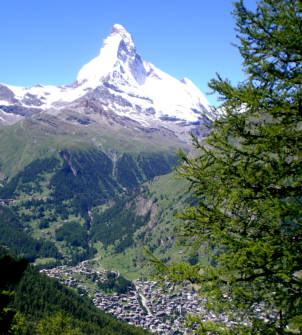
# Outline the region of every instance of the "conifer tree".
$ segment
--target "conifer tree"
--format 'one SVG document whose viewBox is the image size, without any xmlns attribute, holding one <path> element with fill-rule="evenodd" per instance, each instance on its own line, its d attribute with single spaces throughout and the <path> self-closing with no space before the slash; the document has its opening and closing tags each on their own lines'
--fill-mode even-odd
<svg viewBox="0 0 302 335">
<path fill-rule="evenodd" d="M 200 318 L 191 318 L 191 326 L 202 334 L 280 334 L 301 333 L 302 328 L 302 112 L 302 6 L 299 0 L 260 0 L 255 11 L 248 10 L 242 0 L 235 3 L 234 15 L 240 43 L 238 47 L 243 59 L 243 65 L 247 80 L 235 86 L 220 76 L 210 82 L 209 86 L 220 95 L 221 104 L 216 121 L 212 122 L 208 136 L 202 141 L 193 136 L 194 155 L 190 156 L 181 153 L 183 163 L 178 170 L 181 175 L 190 181 L 191 189 L 199 203 L 187 209 L 179 215 L 183 219 L 179 233 L 181 241 L 195 250 L 205 249 L 212 258 L 211 265 L 192 265 L 184 263 L 167 266 L 158 263 L 161 276 L 177 282 L 189 281 L 198 285 L 201 294 L 207 298 L 207 307 L 217 315 L 225 315 L 229 322 L 202 322 Z"/>
</svg>

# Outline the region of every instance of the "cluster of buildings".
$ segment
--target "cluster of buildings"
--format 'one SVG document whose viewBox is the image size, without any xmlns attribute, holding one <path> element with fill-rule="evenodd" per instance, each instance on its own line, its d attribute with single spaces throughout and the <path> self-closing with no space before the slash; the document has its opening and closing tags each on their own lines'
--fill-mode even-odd
<svg viewBox="0 0 302 335">
<path fill-rule="evenodd" d="M 166 284 L 163 288 L 158 282 L 138 280 L 135 281 L 135 290 L 130 290 L 125 294 L 106 294 L 97 289 L 97 282 L 106 280 L 106 275 L 107 271 L 97 271 L 91 268 L 86 260 L 80 263 L 75 267 L 62 266 L 48 270 L 40 270 L 49 276 L 57 279 L 67 286 L 79 288 L 87 293 L 92 299 L 95 306 L 131 324 L 136 325 L 155 333 L 160 334 L 190 334 L 190 330 L 185 327 L 186 317 L 187 314 L 196 314 L 204 316 L 204 320 L 209 319 L 223 322 L 227 322 L 227 318 L 222 315 L 217 319 L 217 317 L 209 314 L 202 305 L 200 299 L 195 291 L 186 287 L 176 289 L 170 284 Z M 91 294 L 91 285 L 87 285 L 87 282 L 94 282 L 93 291 Z M 84 282 L 82 278 L 86 278 Z"/>
<path fill-rule="evenodd" d="M 144 281 L 138 280 L 135 283 L 136 289 L 121 295 L 114 294 L 112 295 L 106 295 L 100 292 L 95 293 L 94 304 L 106 312 L 114 315 L 130 324 L 136 325 L 159 334 L 189 334 L 188 330 L 184 326 L 186 313 L 198 313 L 200 309 L 197 299 L 197 294 L 186 290 L 172 294 L 167 294 L 159 287 L 157 282 Z"/>
</svg>

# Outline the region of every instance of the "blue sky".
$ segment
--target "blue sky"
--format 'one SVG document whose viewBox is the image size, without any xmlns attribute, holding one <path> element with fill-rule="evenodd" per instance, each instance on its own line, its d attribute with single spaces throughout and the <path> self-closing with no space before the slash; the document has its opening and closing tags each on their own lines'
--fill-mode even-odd
<svg viewBox="0 0 302 335">
<path fill-rule="evenodd" d="M 120 23 L 132 34 L 138 54 L 162 70 L 179 79 L 187 76 L 205 93 L 210 91 L 207 84 L 216 72 L 236 83 L 244 78 L 241 64 L 242 60 L 238 51 L 231 43 L 236 43 L 235 32 L 235 21 L 231 14 L 233 9 L 232 0 L 104 0 L 87 0 L 83 1 L 71 0 L 11 0 L 1 2 L 0 39 L 0 83 L 21 86 L 33 86 L 39 83 L 45 85 L 64 85 L 74 81 L 80 68 L 98 54 L 104 40 L 108 35 L 113 24 Z M 256 0 L 246 0 L 247 8 L 255 8 Z M 216 105 L 216 96 L 207 96 L 210 102 Z"/>
</svg>

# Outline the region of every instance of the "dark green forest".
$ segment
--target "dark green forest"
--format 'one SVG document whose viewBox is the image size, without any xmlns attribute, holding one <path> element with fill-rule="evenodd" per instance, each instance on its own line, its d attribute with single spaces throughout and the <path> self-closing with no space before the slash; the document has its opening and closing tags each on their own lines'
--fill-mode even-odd
<svg viewBox="0 0 302 335">
<path fill-rule="evenodd" d="M 133 244 L 133 235 L 136 230 L 148 222 L 149 215 L 143 216 L 136 215 L 133 208 L 133 201 L 132 203 L 132 207 L 127 208 L 126 203 L 131 203 L 134 197 L 133 195 L 132 197 L 120 199 L 116 199 L 115 204 L 100 214 L 94 212 L 90 235 L 92 242 L 101 241 L 105 247 L 112 244 L 115 245 L 116 252 L 121 252 L 131 245 Z M 126 221 L 128 224 L 124 225 Z"/>
<path fill-rule="evenodd" d="M 35 239 L 25 232 L 24 231 L 24 226 L 20 223 L 19 219 L 8 207 L 0 205 L 0 244 L 7 247 L 11 250 L 16 254 L 25 258 L 32 262 L 37 258 L 42 257 L 51 257 L 60 260 L 62 256 L 56 247 L 52 242 L 45 240 L 40 239 L 40 240 Z"/>
<path fill-rule="evenodd" d="M 1 297 L 0 312 L 0 334 L 53 334 L 53 327 L 61 326 L 55 334 L 99 334 L 148 334 L 144 330 L 131 326 L 126 323 L 119 321 L 97 309 L 88 298 L 81 296 L 74 291 L 62 285 L 55 280 L 41 274 L 24 259 L 17 259 L 11 255 L 7 249 L 0 247 L 0 254 L 1 277 L 0 282 Z"/>
</svg>

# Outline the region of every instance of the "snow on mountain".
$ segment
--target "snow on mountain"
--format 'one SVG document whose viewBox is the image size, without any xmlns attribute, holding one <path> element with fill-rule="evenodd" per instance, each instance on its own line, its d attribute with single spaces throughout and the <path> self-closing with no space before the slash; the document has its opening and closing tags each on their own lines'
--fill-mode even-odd
<svg viewBox="0 0 302 335">
<path fill-rule="evenodd" d="M 80 83 L 87 81 L 92 86 L 97 87 L 105 77 L 112 73 L 120 74 L 126 78 L 125 71 L 126 70 L 128 76 L 132 67 L 133 71 L 138 70 L 139 64 L 134 64 L 137 57 L 135 47 L 131 36 L 121 25 L 115 24 L 112 28 L 109 36 L 104 40 L 103 45 L 98 56 L 82 67 L 77 77 L 77 81 Z M 129 79 L 131 80 L 136 75 L 130 75 Z M 126 64 L 126 68 L 122 67 Z"/>
<path fill-rule="evenodd" d="M 146 127 L 152 127 L 164 123 L 164 127 L 171 129 L 178 127 L 195 125 L 202 122 L 203 114 L 211 117 L 209 105 L 206 98 L 194 84 L 187 78 L 178 80 L 160 70 L 150 63 L 143 60 L 137 52 L 131 35 L 120 24 L 115 24 L 112 28 L 110 34 L 104 41 L 98 56 L 82 67 L 78 74 L 76 82 L 66 86 L 45 86 L 39 85 L 29 88 L 0 85 L 0 104 L 1 118 L 3 119 L 5 114 L 11 111 L 8 105 L 20 106 L 15 115 L 27 116 L 42 112 L 53 113 L 67 106 L 77 107 L 81 100 L 94 99 L 101 103 L 103 109 L 134 120 Z M 30 114 L 26 109 L 30 108 Z"/>
<path fill-rule="evenodd" d="M 207 100 L 195 85 L 189 79 L 178 80 L 158 69 L 153 65 L 143 60 L 137 53 L 131 35 L 120 25 L 116 24 L 113 27 L 109 36 L 105 39 L 99 55 L 81 69 L 77 77 L 77 81 L 91 87 L 95 87 L 99 85 L 101 81 L 106 79 L 123 90 L 126 93 L 135 94 L 139 96 L 151 98 L 154 104 L 154 108 L 158 111 L 158 116 L 167 115 L 171 117 L 175 117 L 190 121 L 195 121 L 199 118 L 191 109 L 199 110 L 204 112 L 210 108 Z"/>
</svg>

